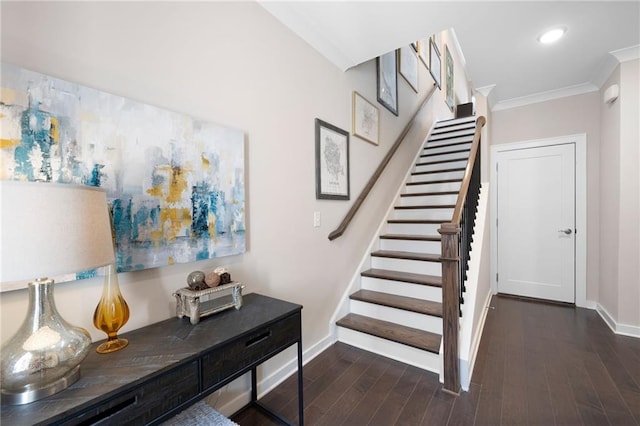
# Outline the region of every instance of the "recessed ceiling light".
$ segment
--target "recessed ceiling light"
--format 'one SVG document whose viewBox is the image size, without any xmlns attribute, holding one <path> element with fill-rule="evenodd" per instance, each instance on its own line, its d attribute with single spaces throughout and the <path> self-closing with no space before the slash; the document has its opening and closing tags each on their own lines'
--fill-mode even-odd
<svg viewBox="0 0 640 426">
<path fill-rule="evenodd" d="M 544 44 L 549 44 L 553 43 L 557 41 L 566 33 L 567 29 L 564 27 L 555 28 L 547 31 L 538 37 L 538 41 Z"/>
</svg>

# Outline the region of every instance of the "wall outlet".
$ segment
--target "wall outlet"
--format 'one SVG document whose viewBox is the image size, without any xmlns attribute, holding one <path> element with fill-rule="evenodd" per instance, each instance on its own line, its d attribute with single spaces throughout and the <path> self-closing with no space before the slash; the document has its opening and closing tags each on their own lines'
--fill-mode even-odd
<svg viewBox="0 0 640 426">
<path fill-rule="evenodd" d="M 313 217 L 313 226 L 317 228 L 318 227 L 320 227 L 321 223 L 321 217 L 320 212 L 314 212 Z"/>
</svg>

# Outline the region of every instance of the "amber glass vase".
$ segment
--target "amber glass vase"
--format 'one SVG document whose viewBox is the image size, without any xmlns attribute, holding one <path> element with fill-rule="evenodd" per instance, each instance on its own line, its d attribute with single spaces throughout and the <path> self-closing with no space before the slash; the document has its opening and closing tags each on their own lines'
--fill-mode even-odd
<svg viewBox="0 0 640 426">
<path fill-rule="evenodd" d="M 100 301 L 95 310 L 93 320 L 95 327 L 106 333 L 108 337 L 107 341 L 98 346 L 97 352 L 103 354 L 110 353 L 125 348 L 128 344 L 128 339 L 118 338 L 117 332 L 129 320 L 129 308 L 119 289 L 118 277 L 115 264 L 111 264 L 106 267 L 106 272 L 102 296 Z"/>
</svg>

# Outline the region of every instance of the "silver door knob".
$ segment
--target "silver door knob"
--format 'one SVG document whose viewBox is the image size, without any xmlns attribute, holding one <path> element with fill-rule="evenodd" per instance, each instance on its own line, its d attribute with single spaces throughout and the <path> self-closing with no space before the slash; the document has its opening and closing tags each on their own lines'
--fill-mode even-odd
<svg viewBox="0 0 640 426">
<path fill-rule="evenodd" d="M 568 228 L 565 229 L 557 231 L 560 232 L 562 232 L 567 235 L 570 235 L 572 233 L 572 229 Z"/>
</svg>

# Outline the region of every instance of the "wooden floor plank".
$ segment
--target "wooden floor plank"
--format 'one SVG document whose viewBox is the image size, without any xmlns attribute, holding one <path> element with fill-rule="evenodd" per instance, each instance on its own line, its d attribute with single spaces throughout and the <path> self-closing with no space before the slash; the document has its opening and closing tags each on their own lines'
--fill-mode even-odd
<svg viewBox="0 0 640 426">
<path fill-rule="evenodd" d="M 614 335 L 595 311 L 558 305 L 550 305 L 502 297 L 493 297 L 481 338 L 470 391 L 457 397 L 443 391 L 437 375 L 338 342 L 308 363 L 304 369 L 305 405 L 305 424 L 310 425 L 445 425 L 461 424 L 478 425 L 535 424 L 554 425 L 640 425 L 640 385 L 637 372 L 640 340 Z M 294 375 L 263 397 L 262 401 L 292 422 L 297 423 L 297 381 Z M 232 419 L 242 426 L 272 426 L 277 423 L 253 409 L 249 409 Z"/>
</svg>

